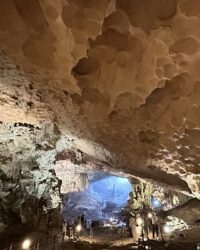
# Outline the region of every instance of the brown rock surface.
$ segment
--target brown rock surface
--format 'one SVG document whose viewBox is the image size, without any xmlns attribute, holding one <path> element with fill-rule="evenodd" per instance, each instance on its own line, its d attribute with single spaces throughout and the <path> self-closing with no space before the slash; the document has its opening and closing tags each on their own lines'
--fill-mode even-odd
<svg viewBox="0 0 200 250">
<path fill-rule="evenodd" d="M 11 165 L 21 164 L 34 155 L 33 161 L 39 161 L 41 169 L 47 169 L 55 164 L 55 155 L 65 149 L 80 150 L 91 158 L 94 168 L 105 165 L 110 169 L 123 172 L 162 183 L 190 193 L 200 198 L 200 71 L 200 35 L 199 31 L 200 19 L 199 0 L 152 0 L 62 0 L 5 0 L 0 2 L 0 42 L 1 46 L 0 63 L 0 108 L 3 138 L 0 145 L 1 159 L 8 159 L 0 168 L 7 174 Z M 38 127 L 42 132 L 38 134 L 26 130 L 17 139 L 13 134 L 12 125 L 18 123 Z M 56 132 L 52 129 L 48 130 L 46 124 L 56 124 Z M 23 147 L 19 157 L 15 147 Z"/>
</svg>

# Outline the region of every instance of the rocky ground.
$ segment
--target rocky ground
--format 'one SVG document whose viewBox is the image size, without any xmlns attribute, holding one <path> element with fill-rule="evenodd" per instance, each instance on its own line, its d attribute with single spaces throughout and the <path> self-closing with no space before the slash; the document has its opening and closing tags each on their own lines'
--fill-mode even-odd
<svg viewBox="0 0 200 250">
<path fill-rule="evenodd" d="M 168 235 L 164 235 L 164 241 L 158 240 L 151 240 L 134 244 L 132 240 L 129 235 L 129 231 L 125 231 L 124 234 L 120 234 L 120 231 L 114 230 L 102 230 L 96 229 L 95 234 L 93 238 L 88 237 L 86 233 L 80 237 L 80 241 L 70 241 L 66 237 L 63 244 L 61 243 L 62 239 L 61 231 L 52 231 L 47 234 L 35 233 L 31 232 L 28 234 L 23 231 L 24 236 L 17 242 L 13 242 L 13 249 L 16 250 L 20 247 L 24 239 L 30 239 L 32 243 L 30 249 L 35 249 L 39 241 L 39 250 L 51 250 L 55 246 L 57 250 L 78 250 L 76 249 L 85 250 L 107 250 L 105 249 L 114 250 L 139 249 L 147 249 L 145 246 L 149 247 L 148 249 L 157 250 L 196 250 L 197 243 L 199 242 L 200 228 L 195 228 L 197 229 L 185 230 L 177 233 L 173 233 L 173 238 Z M 4 240 L 4 244 L 0 243 L 0 250 L 2 250 L 10 245 L 12 239 L 6 238 Z M 17 236 L 20 238 L 20 235 Z M 7 239 L 7 243 L 5 242 Z M 12 237 L 12 231 L 11 234 Z"/>
<path fill-rule="evenodd" d="M 113 246 L 101 244 L 97 244 L 79 243 L 70 243 L 66 244 L 63 246 L 63 250 L 78 250 L 76 249 L 87 250 L 89 249 L 94 250 L 120 250 L 137 249 L 141 249 L 162 250 L 178 250 L 176 249 L 183 250 L 196 250 L 196 245 L 188 245 L 174 244 L 170 244 L 168 245 L 164 243 L 160 242 L 150 242 L 148 245 L 149 249 L 144 246 L 140 246 L 132 244 L 121 246 Z"/>
</svg>

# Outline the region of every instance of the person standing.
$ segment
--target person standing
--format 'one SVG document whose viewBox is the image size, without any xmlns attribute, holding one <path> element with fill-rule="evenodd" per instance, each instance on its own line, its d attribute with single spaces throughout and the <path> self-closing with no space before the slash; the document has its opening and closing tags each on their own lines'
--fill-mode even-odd
<svg viewBox="0 0 200 250">
<path fill-rule="evenodd" d="M 69 230 L 68 228 L 68 234 L 69 240 L 73 239 L 74 233 L 74 219 L 73 218 L 69 221 L 68 226 Z"/>
<path fill-rule="evenodd" d="M 149 215 L 145 214 L 143 216 L 143 233 L 145 238 L 146 236 L 146 239 L 149 239 L 149 231 L 148 220 L 148 216 Z"/>
<path fill-rule="evenodd" d="M 86 223 L 84 214 L 82 214 L 80 219 L 82 228 L 85 228 L 85 225 Z"/>
<path fill-rule="evenodd" d="M 155 233 L 157 237 L 158 240 L 159 235 L 158 220 L 158 218 L 156 214 L 154 213 L 153 212 L 152 219 L 152 225 L 153 239 L 155 238 Z"/>
<path fill-rule="evenodd" d="M 90 233 L 91 221 L 90 219 L 86 219 L 85 225 L 86 227 L 86 231 L 89 236 L 90 236 Z"/>
<path fill-rule="evenodd" d="M 62 226 L 62 240 L 63 242 L 66 236 L 67 231 L 67 227 L 65 226 L 67 226 L 65 221 L 63 221 Z"/>
<path fill-rule="evenodd" d="M 80 223 L 80 218 L 79 218 L 75 220 L 73 228 L 73 239 L 75 240 L 79 240 L 79 232 L 80 232 L 78 228 L 78 226 L 82 225 Z"/>
<path fill-rule="evenodd" d="M 93 221 L 91 221 L 90 228 L 90 237 L 93 237 L 94 235 L 94 228 L 95 222 Z"/>
<path fill-rule="evenodd" d="M 153 215 L 150 211 L 147 215 L 147 219 L 146 217 L 147 222 L 148 232 L 148 237 L 150 237 L 150 234 L 152 238 L 152 219 Z"/>
<path fill-rule="evenodd" d="M 165 222 L 164 216 L 162 215 L 160 215 L 158 219 L 158 222 L 159 230 L 162 241 L 164 241 L 163 233 L 163 229 Z"/>
</svg>

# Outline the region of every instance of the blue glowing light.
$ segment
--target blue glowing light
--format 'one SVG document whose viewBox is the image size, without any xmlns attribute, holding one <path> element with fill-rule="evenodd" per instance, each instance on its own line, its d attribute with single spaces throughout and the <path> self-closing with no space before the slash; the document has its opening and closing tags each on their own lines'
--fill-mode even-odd
<svg viewBox="0 0 200 250">
<path fill-rule="evenodd" d="M 90 180 L 87 189 L 83 191 L 79 192 L 75 192 L 69 193 L 66 197 L 65 204 L 64 204 L 62 213 L 64 218 L 68 219 L 75 218 L 79 216 L 84 213 L 85 217 L 89 219 L 96 220 L 101 219 L 108 216 L 112 213 L 114 213 L 127 204 L 128 197 L 130 192 L 132 191 L 132 187 L 128 179 L 110 175 L 104 175 L 101 173 L 100 175 L 96 174 L 96 178 Z"/>
<path fill-rule="evenodd" d="M 156 197 L 152 197 L 151 199 L 151 203 L 154 208 L 160 208 L 161 207 L 161 203 Z"/>
<path fill-rule="evenodd" d="M 131 184 L 128 180 L 128 179 L 115 176 L 109 176 L 107 177 L 91 183 L 89 185 L 88 190 L 97 200 L 106 202 L 107 201 L 111 201 L 119 206 L 123 206 L 127 203 L 128 195 L 132 190 Z"/>
</svg>

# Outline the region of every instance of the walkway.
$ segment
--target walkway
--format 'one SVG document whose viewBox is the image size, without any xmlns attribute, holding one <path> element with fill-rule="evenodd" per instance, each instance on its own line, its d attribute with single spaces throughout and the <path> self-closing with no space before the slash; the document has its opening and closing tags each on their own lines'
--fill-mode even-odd
<svg viewBox="0 0 200 250">
<path fill-rule="evenodd" d="M 196 244 L 177 243 L 173 243 L 158 241 L 149 240 L 148 242 L 140 242 L 138 245 L 131 243 L 131 238 L 126 237 L 120 238 L 122 239 L 116 237 L 116 240 L 109 238 L 108 231 L 104 235 L 104 239 L 107 239 L 107 243 L 101 240 L 102 236 L 102 232 L 100 233 L 99 242 L 92 238 L 82 237 L 81 241 L 75 242 L 67 240 L 63 241 L 62 236 L 62 232 L 57 230 L 55 231 L 51 231 L 51 233 L 47 235 L 43 235 L 38 239 L 33 241 L 29 250 L 78 250 L 76 249 L 85 250 L 116 250 L 139 249 L 163 250 L 196 250 L 197 248 Z M 21 244 L 17 243 L 5 248 L 0 250 L 22 250 Z M 85 240 L 93 239 L 90 241 L 97 241 L 95 242 L 89 242 Z"/>
</svg>

